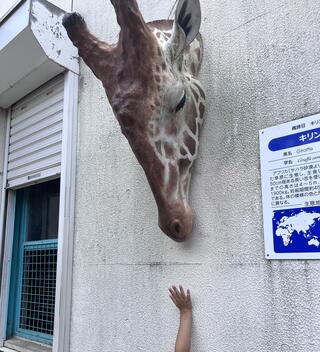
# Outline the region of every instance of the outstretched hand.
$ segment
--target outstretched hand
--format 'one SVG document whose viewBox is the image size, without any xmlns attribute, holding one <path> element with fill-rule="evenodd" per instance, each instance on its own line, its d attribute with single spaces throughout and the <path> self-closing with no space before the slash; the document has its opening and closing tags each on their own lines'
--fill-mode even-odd
<svg viewBox="0 0 320 352">
<path fill-rule="evenodd" d="M 191 340 L 192 311 L 192 305 L 190 291 L 188 288 L 186 294 L 181 284 L 178 290 L 175 285 L 168 289 L 170 293 L 170 298 L 180 311 L 180 323 L 175 346 L 175 352 L 190 352 Z"/>
<path fill-rule="evenodd" d="M 192 305 L 190 291 L 188 288 L 186 294 L 182 286 L 180 285 L 178 290 L 175 286 L 171 286 L 173 287 L 169 288 L 170 295 L 169 295 L 174 304 L 175 304 L 180 311 L 181 312 L 187 311 L 191 311 L 192 309 Z"/>
</svg>

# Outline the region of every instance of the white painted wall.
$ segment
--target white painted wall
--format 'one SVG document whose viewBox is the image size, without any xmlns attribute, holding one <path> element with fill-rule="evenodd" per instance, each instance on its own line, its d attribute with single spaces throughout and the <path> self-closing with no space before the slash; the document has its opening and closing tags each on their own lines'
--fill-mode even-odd
<svg viewBox="0 0 320 352">
<path fill-rule="evenodd" d="M 72 0 L 48 0 L 48 1 L 57 6 L 66 11 L 70 11 L 70 10 L 72 7 Z"/>
<path fill-rule="evenodd" d="M 8 13 L 7 12 L 18 4 L 18 3 L 22 1 L 23 0 L 1 0 L 0 3 L 0 18 L 1 18 Z M 70 11 L 72 3 L 72 0 L 50 0 L 51 3 L 65 10 L 66 11 Z"/>
<path fill-rule="evenodd" d="M 19 0 L 4 0 L 0 2 L 0 18 L 4 16 L 9 10 L 17 4 L 19 3 Z"/>
<path fill-rule="evenodd" d="M 318 112 L 320 108 L 320 26 L 320 2 L 316 0 L 201 0 L 203 19 L 201 31 L 204 37 L 205 53 L 201 76 L 207 93 L 208 102 L 199 158 L 195 166 L 191 191 L 191 203 L 197 215 L 192 240 L 184 244 L 175 243 L 162 234 L 157 226 L 157 210 L 143 172 L 134 157 L 112 113 L 100 83 L 83 63 L 81 81 L 77 183 L 71 342 L 70 351 L 105 352 L 152 352 L 173 351 L 178 321 L 178 312 L 167 297 L 167 288 L 172 284 L 182 284 L 192 290 L 194 305 L 193 352 L 293 352 L 310 352 L 319 350 L 320 306 L 319 300 L 320 280 L 320 263 L 316 261 L 268 261 L 264 259 L 258 143 L 258 130 L 263 128 Z M 83 14 L 92 30 L 104 39 L 116 40 L 118 31 L 114 14 L 109 1 L 74 0 L 74 9 Z M 174 0 L 139 0 L 142 10 L 147 20 L 167 18 Z"/>
</svg>

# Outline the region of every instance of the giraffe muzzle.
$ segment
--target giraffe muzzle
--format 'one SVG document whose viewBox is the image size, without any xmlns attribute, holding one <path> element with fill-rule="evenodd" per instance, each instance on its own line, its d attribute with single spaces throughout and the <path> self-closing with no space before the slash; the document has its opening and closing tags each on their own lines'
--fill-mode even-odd
<svg viewBox="0 0 320 352">
<path fill-rule="evenodd" d="M 193 220 L 193 216 L 191 208 L 184 208 L 183 206 L 183 210 L 178 213 L 174 210 L 172 213 L 164 211 L 159 217 L 159 226 L 164 233 L 173 240 L 177 242 L 183 242 L 187 240 L 190 236 L 192 231 Z M 175 210 L 177 209 L 171 208 Z"/>
</svg>

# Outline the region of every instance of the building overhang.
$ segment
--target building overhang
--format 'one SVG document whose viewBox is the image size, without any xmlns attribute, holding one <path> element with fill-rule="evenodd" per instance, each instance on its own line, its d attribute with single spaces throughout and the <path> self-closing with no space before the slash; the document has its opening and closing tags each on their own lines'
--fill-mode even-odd
<svg viewBox="0 0 320 352">
<path fill-rule="evenodd" d="M 62 18 L 65 12 L 56 6 L 45 0 L 23 0 L 4 17 L 0 23 L 0 108 L 6 108 L 53 77 L 65 70 L 69 70 L 77 74 L 79 73 L 79 64 L 77 50 L 72 44 L 62 24 Z"/>
</svg>

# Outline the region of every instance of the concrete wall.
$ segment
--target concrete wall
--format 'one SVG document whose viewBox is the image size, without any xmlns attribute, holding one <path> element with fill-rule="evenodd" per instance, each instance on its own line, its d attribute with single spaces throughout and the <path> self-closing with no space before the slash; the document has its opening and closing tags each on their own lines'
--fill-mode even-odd
<svg viewBox="0 0 320 352">
<path fill-rule="evenodd" d="M 310 352 L 319 349 L 320 307 L 318 293 L 320 289 L 320 263 L 316 261 L 265 261 L 264 256 L 258 142 L 258 130 L 320 111 L 320 26 L 320 2 L 316 0 L 201 0 L 203 19 L 201 31 L 204 39 L 205 53 L 201 76 L 208 98 L 199 158 L 195 166 L 191 191 L 191 203 L 197 215 L 192 239 L 186 244 L 173 243 L 157 228 L 157 210 L 145 177 L 120 131 L 100 84 L 82 62 L 78 156 L 71 343 L 71 352 L 173 351 L 179 314 L 167 296 L 167 287 L 180 283 L 191 289 L 194 303 L 193 352 L 271 352 Z M 92 30 L 101 37 L 110 41 L 116 41 L 118 30 L 110 2 L 102 0 L 93 3 L 88 0 L 74 0 L 74 9 L 83 14 Z M 174 0 L 139 0 L 141 8 L 147 20 L 167 18 Z"/>
</svg>

